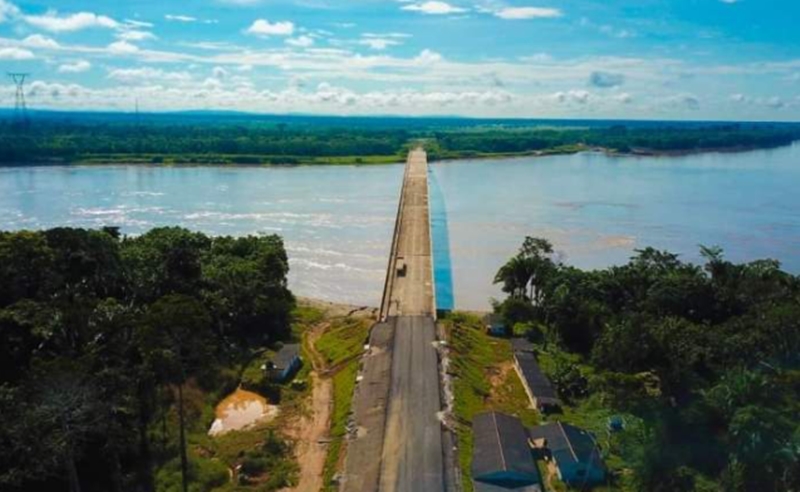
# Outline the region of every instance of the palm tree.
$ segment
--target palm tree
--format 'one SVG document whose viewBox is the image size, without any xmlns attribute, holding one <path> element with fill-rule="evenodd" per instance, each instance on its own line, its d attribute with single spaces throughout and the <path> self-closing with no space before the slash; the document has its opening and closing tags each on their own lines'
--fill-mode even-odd
<svg viewBox="0 0 800 492">
<path fill-rule="evenodd" d="M 511 297 L 524 299 L 526 296 L 528 284 L 533 274 L 531 262 L 518 255 L 509 260 L 506 264 L 501 267 L 496 276 L 494 282 L 495 284 L 499 283 L 503 283 L 503 291 L 511 295 Z"/>
<path fill-rule="evenodd" d="M 557 267 L 552 258 L 553 252 L 552 244 L 546 239 L 527 237 L 517 255 L 509 260 L 498 272 L 495 278 L 495 283 L 503 283 L 503 291 L 509 293 L 512 297 L 531 300 L 536 305 L 540 305 L 542 301 L 543 289 Z"/>
</svg>

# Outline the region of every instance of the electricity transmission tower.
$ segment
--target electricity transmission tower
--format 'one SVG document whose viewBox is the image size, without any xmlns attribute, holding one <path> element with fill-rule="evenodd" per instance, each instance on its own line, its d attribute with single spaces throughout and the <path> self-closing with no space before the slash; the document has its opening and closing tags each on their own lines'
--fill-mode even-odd
<svg viewBox="0 0 800 492">
<path fill-rule="evenodd" d="M 16 87 L 16 93 L 14 117 L 13 121 L 15 125 L 24 127 L 29 123 L 27 111 L 27 106 L 25 98 L 24 85 L 26 80 L 30 74 L 26 73 L 8 73 L 8 75 L 12 80 Z"/>
</svg>

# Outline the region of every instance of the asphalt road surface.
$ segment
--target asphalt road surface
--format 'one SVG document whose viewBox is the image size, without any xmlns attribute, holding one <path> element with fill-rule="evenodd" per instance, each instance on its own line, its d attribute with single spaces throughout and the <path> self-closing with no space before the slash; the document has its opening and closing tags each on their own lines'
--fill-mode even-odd
<svg viewBox="0 0 800 492">
<path fill-rule="evenodd" d="M 343 487 L 346 492 L 435 492 L 447 490 L 449 481 L 445 472 L 454 466 L 445 463 L 443 442 L 451 442 L 437 417 L 442 405 L 438 356 L 436 350 L 435 303 L 433 286 L 427 174 L 427 157 L 424 151 L 418 149 L 410 152 L 407 162 L 381 312 L 382 321 L 373 328 L 370 340 L 370 349 L 364 357 L 361 376 L 354 398 L 354 414 L 355 432 L 348 445 Z"/>
<path fill-rule="evenodd" d="M 383 448 L 380 491 L 414 492 L 419 491 L 445 491 L 443 467 L 442 427 L 437 415 L 441 408 L 440 386 L 437 353 L 434 346 L 436 336 L 434 319 L 429 316 L 402 316 L 397 318 L 393 346 L 391 387 Z"/>
</svg>

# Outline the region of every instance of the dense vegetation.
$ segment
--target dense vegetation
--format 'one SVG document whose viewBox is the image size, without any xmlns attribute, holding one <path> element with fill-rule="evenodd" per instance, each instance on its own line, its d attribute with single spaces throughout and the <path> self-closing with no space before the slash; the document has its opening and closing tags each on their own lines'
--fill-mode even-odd
<svg viewBox="0 0 800 492">
<path fill-rule="evenodd" d="M 777 261 L 761 260 L 739 265 L 726 261 L 720 248 L 702 248 L 705 265 L 682 262 L 677 255 L 648 248 L 637 252 L 628 264 L 597 271 L 583 271 L 556 261 L 549 241 L 528 237 L 518 254 L 499 271 L 496 280 L 510 296 L 498 308 L 505 318 L 544 346 L 557 347 L 574 361 L 559 368 L 553 379 L 562 398 L 573 404 L 592 398 L 621 413 L 634 415 L 644 423 L 636 444 L 625 449 L 633 473 L 632 488 L 639 491 L 718 490 L 735 492 L 800 490 L 800 349 L 800 278 L 782 271 Z"/>
<path fill-rule="evenodd" d="M 634 129 L 619 125 L 605 128 L 577 129 L 488 129 L 483 131 L 437 132 L 433 134 L 435 143 L 430 145 L 429 153 L 434 158 L 447 158 L 501 154 L 548 153 L 569 153 L 592 148 L 599 148 L 620 153 L 663 153 L 726 149 L 730 150 L 775 147 L 789 144 L 800 138 L 800 128 L 756 127 L 729 125 L 698 128 L 670 127 Z"/>
<path fill-rule="evenodd" d="M 187 449 L 185 436 L 194 421 L 204 424 L 199 433 L 204 436 L 209 420 L 200 414 L 207 407 L 193 403 L 205 395 L 216 401 L 236 386 L 248 361 L 257 355 L 252 348 L 270 345 L 289 336 L 289 316 L 295 302 L 285 283 L 289 263 L 280 237 L 215 238 L 177 228 L 155 229 L 139 237 L 120 237 L 116 229 L 90 230 L 60 228 L 39 232 L 0 233 L 0 416 L 0 489 L 10 491 L 122 491 L 183 490 L 184 477 L 196 492 L 229 482 L 228 468 L 219 460 L 200 461 L 198 456 L 210 450 Z M 259 448 L 240 457 L 249 466 L 278 468 L 290 453 L 280 439 L 271 435 L 257 439 Z M 223 458 L 233 443 L 222 441 L 215 444 Z"/>
<path fill-rule="evenodd" d="M 402 161 L 410 145 L 421 143 L 427 148 L 432 159 L 439 159 L 539 153 L 569 153 L 594 148 L 624 153 L 635 152 L 681 152 L 714 149 L 732 150 L 773 147 L 789 144 L 800 138 L 800 125 L 759 124 L 707 125 L 677 123 L 643 124 L 584 123 L 574 127 L 533 124 L 527 126 L 509 121 L 480 125 L 461 120 L 460 126 L 437 120 L 427 122 L 423 119 L 407 126 L 394 126 L 379 119 L 355 119 L 349 127 L 344 119 L 336 124 L 327 120 L 313 125 L 304 119 L 299 122 L 262 122 L 258 120 L 225 120 L 217 124 L 176 119 L 139 121 L 134 119 L 100 120 L 85 117 L 80 119 L 43 119 L 23 128 L 5 122 L 0 125 L 0 163 L 12 164 L 39 163 L 100 163 L 115 162 L 157 164 L 252 164 L 381 163 Z"/>
</svg>

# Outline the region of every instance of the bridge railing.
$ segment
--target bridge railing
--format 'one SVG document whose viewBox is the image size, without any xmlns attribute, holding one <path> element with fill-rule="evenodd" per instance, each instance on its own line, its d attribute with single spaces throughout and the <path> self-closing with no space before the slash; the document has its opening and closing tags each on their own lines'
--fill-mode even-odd
<svg viewBox="0 0 800 492">
<path fill-rule="evenodd" d="M 389 314 L 390 310 L 391 294 L 395 276 L 395 268 L 398 244 L 402 220 L 403 209 L 407 179 L 409 168 L 410 153 L 406 160 L 398 205 L 392 242 L 387 269 L 379 317 L 380 321 L 385 321 Z"/>
</svg>

